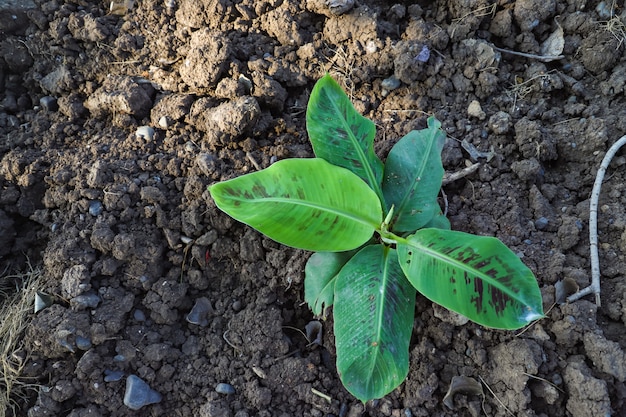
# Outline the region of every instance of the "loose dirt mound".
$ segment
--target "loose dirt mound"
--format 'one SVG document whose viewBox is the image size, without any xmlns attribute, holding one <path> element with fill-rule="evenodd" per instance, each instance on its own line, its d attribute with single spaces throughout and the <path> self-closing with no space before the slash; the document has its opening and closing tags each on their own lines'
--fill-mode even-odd
<svg viewBox="0 0 626 417">
<path fill-rule="evenodd" d="M 38 416 L 436 416 L 578 416 L 625 415 L 626 236 L 624 156 L 613 163 L 603 191 L 599 226 L 603 275 L 602 309 L 585 300 L 552 308 L 546 317 L 521 334 L 485 329 L 471 323 L 459 327 L 424 298 L 417 298 L 410 371 L 406 382 L 384 399 L 361 405 L 343 389 L 335 369 L 332 321 L 324 323 L 323 348 L 309 344 L 301 332 L 312 317 L 302 299 L 303 266 L 309 254 L 280 246 L 227 217 L 216 208 L 205 189 L 209 184 L 266 167 L 275 159 L 312 156 L 305 129 L 304 111 L 313 82 L 328 71 L 346 88 L 358 110 L 378 124 L 376 150 L 383 159 L 395 141 L 434 114 L 449 136 L 442 156 L 448 173 L 479 161 L 478 171 L 445 186 L 443 200 L 454 229 L 501 238 L 537 274 L 547 309 L 554 303 L 555 283 L 566 277 L 585 287 L 589 280 L 588 201 L 596 170 L 608 145 L 626 132 L 625 14 L 610 4 L 571 0 L 463 1 L 405 2 L 349 1 L 155 0 L 102 2 L 39 0 L 26 9 L 0 3 L 0 271 L 24 271 L 27 259 L 42 266 L 45 284 L 39 289 L 55 296 L 56 303 L 32 316 L 23 339 L 24 379 L 40 385 L 22 405 L 21 415 Z M 442 402 L 452 378 L 461 374 L 483 382 L 485 397 L 457 394 L 452 411 Z M 130 375 L 141 378 L 156 403 L 133 411 L 123 403 Z M 555 40 L 563 42 L 562 59 L 543 59 Z"/>
</svg>

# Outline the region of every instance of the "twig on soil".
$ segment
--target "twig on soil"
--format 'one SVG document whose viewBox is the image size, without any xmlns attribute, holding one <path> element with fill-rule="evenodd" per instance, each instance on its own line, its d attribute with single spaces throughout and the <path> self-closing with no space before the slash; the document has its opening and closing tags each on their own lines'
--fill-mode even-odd
<svg viewBox="0 0 626 417">
<path fill-rule="evenodd" d="M 564 55 L 560 55 L 556 56 L 552 55 L 538 55 L 509 50 L 497 47 L 494 45 L 492 45 L 492 48 L 500 52 L 510 54 L 527 58 L 534 59 L 544 62 L 550 62 L 555 60 L 564 59 L 565 57 Z"/>
<path fill-rule="evenodd" d="M 465 177 L 477 171 L 481 164 L 479 163 L 475 163 L 459 171 L 451 173 L 445 173 L 442 182 L 442 186 L 449 184 L 457 180 Z"/>
<path fill-rule="evenodd" d="M 250 152 L 246 152 L 246 156 L 248 159 L 257 170 L 257 171 L 261 171 L 262 169 L 262 167 L 260 165 L 252 155 Z"/>
<path fill-rule="evenodd" d="M 522 373 L 530 378 L 536 379 L 540 381 L 542 381 L 552 386 L 556 389 L 562 393 L 565 393 L 565 391 L 557 386 L 557 385 L 546 379 L 541 377 L 524 372 Z"/>
<path fill-rule="evenodd" d="M 316 395 L 324 399 L 325 400 L 329 403 L 331 403 L 332 402 L 331 397 L 319 391 L 314 388 L 311 388 L 311 392 Z"/>
<path fill-rule="evenodd" d="M 231 343 L 227 337 L 227 335 L 230 331 L 230 328 L 223 333 L 223 338 L 228 345 L 232 347 L 235 351 L 239 352 L 242 350 L 239 348 Z"/>
<path fill-rule="evenodd" d="M 602 183 L 607 169 L 612 159 L 620 148 L 626 144 L 626 135 L 622 137 L 610 147 L 602 161 L 597 173 L 590 200 L 589 221 L 590 260 L 591 264 L 591 284 L 585 288 L 568 297 L 566 301 L 572 302 L 591 293 L 595 295 L 596 306 L 601 307 L 600 290 L 600 271 L 598 247 L 597 217 L 598 213 L 598 204 Z"/>
<path fill-rule="evenodd" d="M 290 329 L 296 331 L 297 331 L 302 334 L 307 341 L 307 343 L 311 344 L 311 342 L 307 336 L 305 332 L 304 333 L 301 329 L 291 326 L 282 326 L 282 328 Z"/>
<path fill-rule="evenodd" d="M 512 416 L 514 416 L 514 415 L 508 407 L 496 396 L 494 392 L 482 377 L 483 376 L 478 375 L 478 377 L 483 384 L 485 385 L 488 390 L 500 405 L 504 408 L 506 412 Z"/>
</svg>

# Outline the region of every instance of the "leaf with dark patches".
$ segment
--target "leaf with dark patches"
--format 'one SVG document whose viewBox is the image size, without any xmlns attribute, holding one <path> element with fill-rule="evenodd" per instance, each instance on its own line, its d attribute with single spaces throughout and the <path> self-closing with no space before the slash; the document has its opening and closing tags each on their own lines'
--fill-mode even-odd
<svg viewBox="0 0 626 417">
<path fill-rule="evenodd" d="M 517 329 L 536 319 L 543 317 L 543 310 L 541 294 L 534 275 L 511 250 L 496 238 L 472 235 L 461 232 L 429 228 L 420 230 L 407 238 L 405 242 L 398 243 L 398 255 L 401 267 L 409 280 L 417 290 L 431 300 L 476 322 L 488 327 L 504 329 Z"/>
<path fill-rule="evenodd" d="M 355 249 L 369 240 L 382 220 L 382 211 L 379 200 L 371 189 L 358 177 L 347 169 L 335 166 L 319 158 L 307 159 L 289 159 L 278 162 L 263 170 L 209 186 L 209 190 L 218 207 L 234 218 L 249 225 L 280 243 L 297 248 L 318 251 L 343 251 Z"/>
<path fill-rule="evenodd" d="M 412 232 L 425 226 L 440 210 L 437 200 L 444 173 L 441 158 L 441 153 L 445 140 L 445 135 L 441 129 L 441 123 L 431 116 L 428 120 L 428 128 L 411 132 L 405 136 L 391 149 L 385 164 L 382 188 L 387 207 L 394 206 L 394 216 L 391 222 L 391 230 L 398 232 Z"/>
<path fill-rule="evenodd" d="M 382 245 L 371 245 L 362 249 L 345 264 L 337 276 L 335 285 L 334 306 L 334 330 L 336 339 L 337 369 L 344 385 L 349 392 L 362 401 L 382 397 L 397 387 L 405 378 L 408 372 L 409 353 L 408 351 L 414 314 L 415 290 L 405 278 L 399 265 L 396 250 Z"/>
<path fill-rule="evenodd" d="M 310 97 L 306 112 L 307 129 L 312 146 L 316 156 L 336 165 L 349 169 L 365 181 L 376 193 L 382 201 L 381 185 L 383 169 L 383 164 L 373 151 L 373 144 L 375 133 L 375 126 L 373 122 L 358 113 L 343 90 L 330 76 L 326 75 L 316 83 Z"/>
</svg>

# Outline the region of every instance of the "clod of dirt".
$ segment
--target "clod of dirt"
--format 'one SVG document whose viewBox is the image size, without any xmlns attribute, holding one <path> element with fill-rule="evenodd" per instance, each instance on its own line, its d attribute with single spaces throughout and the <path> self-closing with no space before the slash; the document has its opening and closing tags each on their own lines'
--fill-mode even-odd
<svg viewBox="0 0 626 417">
<path fill-rule="evenodd" d="M 361 42 L 362 45 L 366 45 L 368 41 L 377 39 L 378 23 L 375 13 L 365 6 L 354 9 L 351 13 L 338 17 L 333 17 L 327 20 L 324 27 L 324 37 L 333 44 L 337 44 L 350 39 Z"/>
<path fill-rule="evenodd" d="M 218 27 L 225 17 L 230 0 L 203 0 L 199 1 L 191 0 L 178 0 L 176 3 L 177 8 L 175 16 L 177 21 L 184 25 L 193 28 L 199 28 L 209 24 L 212 27 Z"/>
<path fill-rule="evenodd" d="M 540 161 L 553 160 L 557 158 L 556 144 L 554 138 L 547 132 L 541 128 L 541 124 L 537 121 L 524 117 L 514 125 L 516 142 L 523 156 L 528 159 L 535 157 Z"/>
<path fill-rule="evenodd" d="M 556 8 L 556 4 L 555 0 L 519 0 L 515 2 L 514 11 L 515 20 L 520 27 L 524 32 L 528 32 L 532 30 L 555 13 Z"/>
<path fill-rule="evenodd" d="M 586 354 L 591 359 L 593 363 L 599 370 L 615 377 L 618 381 L 623 382 L 626 380 L 626 353 L 623 351 L 618 343 L 608 340 L 600 332 L 584 333 L 583 340 Z"/>
<path fill-rule="evenodd" d="M 61 65 L 45 75 L 39 82 L 42 89 L 47 92 L 53 94 L 60 94 L 65 91 L 69 91 L 76 88 L 76 81 L 74 80 L 70 71 L 65 65 Z"/>
<path fill-rule="evenodd" d="M 223 103 L 215 107 L 211 106 L 212 100 L 204 98 L 199 99 L 194 102 L 186 121 L 194 126 L 199 130 L 206 132 L 204 139 L 209 145 L 213 146 L 228 145 L 232 142 L 237 140 L 247 131 L 252 128 L 260 116 L 261 112 L 258 102 L 254 97 L 247 96 Z"/>
<path fill-rule="evenodd" d="M 100 88 L 88 97 L 84 105 L 95 117 L 103 117 L 109 114 L 119 113 L 133 115 L 140 117 L 146 116 L 152 106 L 149 88 L 147 84 L 139 85 L 130 77 L 124 76 L 111 76 L 106 79 Z"/>
<path fill-rule="evenodd" d="M 192 34 L 189 44 L 189 51 L 179 70 L 182 79 L 187 85 L 193 89 L 212 87 L 218 81 L 226 67 L 230 55 L 231 45 L 229 40 L 222 35 L 205 28 L 197 31 Z"/>
<path fill-rule="evenodd" d="M 71 267 L 64 272 L 62 281 L 61 282 L 63 296 L 68 299 L 73 298 L 91 289 L 89 270 L 85 265 L 80 264 Z"/>
<path fill-rule="evenodd" d="M 531 399 L 530 392 L 527 385 L 529 379 L 529 375 L 535 375 L 543 361 L 543 351 L 540 345 L 533 340 L 527 339 L 515 339 L 510 342 L 501 344 L 491 351 L 493 367 L 494 372 L 489 376 L 497 382 L 502 382 L 506 388 L 503 391 L 496 394 L 511 410 L 516 415 L 526 410 Z"/>
<path fill-rule="evenodd" d="M 590 33 L 587 37 L 583 39 L 580 49 L 581 55 L 581 61 L 586 69 L 595 74 L 598 74 L 603 71 L 613 67 L 620 54 L 621 47 L 619 39 L 606 29 L 600 29 Z"/>
<path fill-rule="evenodd" d="M 497 12 L 494 16 L 490 24 L 489 31 L 496 36 L 500 37 L 505 38 L 511 35 L 513 26 L 512 25 L 513 18 L 511 9 L 505 9 Z"/>
<path fill-rule="evenodd" d="M 611 406 L 606 381 L 593 377 L 591 371 L 584 361 L 584 357 L 574 356 L 568 360 L 568 365 L 564 368 L 563 377 L 564 383 L 568 390 L 569 396 L 566 406 L 567 411 L 571 413 L 572 417 L 607 416 L 611 416 Z"/>
<path fill-rule="evenodd" d="M 267 32 L 271 36 L 279 41 L 283 45 L 300 45 L 310 40 L 310 36 L 307 32 L 302 30 L 298 21 L 298 16 L 294 14 L 295 10 L 288 2 L 283 2 L 280 6 L 272 9 L 262 15 L 260 20 L 261 28 Z"/>
<path fill-rule="evenodd" d="M 515 161 L 511 164 L 511 168 L 514 173 L 522 180 L 527 181 L 534 183 L 540 183 L 542 178 L 543 169 L 540 163 L 534 158 L 530 158 L 519 161 Z"/>
<path fill-rule="evenodd" d="M 69 30 L 75 38 L 83 41 L 96 42 L 104 41 L 110 33 L 106 25 L 103 21 L 104 17 L 95 17 L 91 14 L 83 11 L 76 13 L 72 13 L 69 17 L 67 25 Z"/>
<path fill-rule="evenodd" d="M 157 98 L 157 100 L 150 113 L 152 125 L 158 125 L 163 128 L 167 128 L 184 118 L 184 116 L 188 114 L 191 106 L 194 100 L 193 96 L 189 94 L 184 94 L 172 93 Z M 162 125 L 162 118 L 165 118 L 163 125 Z"/>
<path fill-rule="evenodd" d="M 144 381 L 136 375 L 129 375 L 126 382 L 126 388 L 124 398 L 124 405 L 133 410 L 138 410 L 147 405 L 161 402 L 162 398 L 161 394 L 154 390 Z"/>
<path fill-rule="evenodd" d="M 585 300 L 575 302 L 558 306 L 562 314 L 562 318 L 556 321 L 551 325 L 550 329 L 555 336 L 557 343 L 570 347 L 581 341 L 584 333 L 594 330 L 596 325 L 595 320 L 597 306 Z"/>
<path fill-rule="evenodd" d="M 439 305 L 440 304 L 432 303 L 433 313 L 435 317 L 446 323 L 452 324 L 454 326 L 463 326 L 469 322 L 468 318 L 460 314 L 454 312 Z"/>
</svg>

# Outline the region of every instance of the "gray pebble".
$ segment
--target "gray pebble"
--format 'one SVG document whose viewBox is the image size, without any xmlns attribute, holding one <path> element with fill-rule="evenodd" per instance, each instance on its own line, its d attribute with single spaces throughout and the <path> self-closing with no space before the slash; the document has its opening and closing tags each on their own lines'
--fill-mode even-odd
<svg viewBox="0 0 626 417">
<path fill-rule="evenodd" d="M 89 350 L 92 346 L 91 340 L 88 338 L 80 336 L 76 336 L 75 341 L 76 347 L 81 350 L 85 351 Z"/>
<path fill-rule="evenodd" d="M 58 108 L 57 99 L 53 97 L 49 96 L 45 96 L 40 98 L 40 104 L 43 109 L 54 112 L 58 110 Z"/>
<path fill-rule="evenodd" d="M 97 307 L 101 300 L 100 296 L 96 294 L 92 293 L 93 294 L 84 294 L 74 297 L 70 301 L 70 305 L 75 309 L 80 310 L 88 308 L 92 308 L 92 309 Z"/>
<path fill-rule="evenodd" d="M 235 394 L 236 390 L 235 389 L 232 385 L 225 383 L 218 383 L 215 389 L 216 392 L 221 394 L 230 395 Z"/>
<path fill-rule="evenodd" d="M 96 200 L 89 202 L 89 214 L 95 217 L 102 213 L 103 209 L 103 206 L 101 202 L 97 200 Z"/>
<path fill-rule="evenodd" d="M 161 394 L 154 390 L 144 381 L 136 375 L 129 375 L 126 381 L 126 388 L 123 403 L 129 408 L 133 410 L 138 410 L 147 405 L 161 402 L 162 398 Z"/>
<path fill-rule="evenodd" d="M 124 375 L 124 372 L 119 370 L 115 371 L 113 370 L 105 369 L 104 372 L 105 375 L 104 380 L 106 382 L 115 382 L 121 380 Z"/>
<path fill-rule="evenodd" d="M 136 309 L 133 314 L 134 319 L 139 322 L 142 322 L 146 320 L 146 316 L 144 312 L 142 310 Z"/>
<path fill-rule="evenodd" d="M 401 82 L 397 77 L 393 76 L 390 77 L 386 79 L 384 79 L 381 83 L 381 87 L 383 90 L 388 92 L 396 89 L 400 87 L 401 83 Z"/>
<path fill-rule="evenodd" d="M 147 141 L 151 141 L 154 137 L 155 132 L 153 128 L 149 126 L 141 126 L 136 129 L 135 137 L 138 139 L 142 138 Z"/>
<path fill-rule="evenodd" d="M 208 314 L 213 311 L 211 303 L 206 297 L 202 297 L 197 299 L 191 311 L 187 316 L 186 319 L 189 323 L 197 325 L 204 327 L 208 325 Z"/>
<path fill-rule="evenodd" d="M 543 230 L 548 226 L 549 222 L 549 220 L 545 217 L 541 217 L 535 221 L 535 227 L 539 230 Z"/>
</svg>

